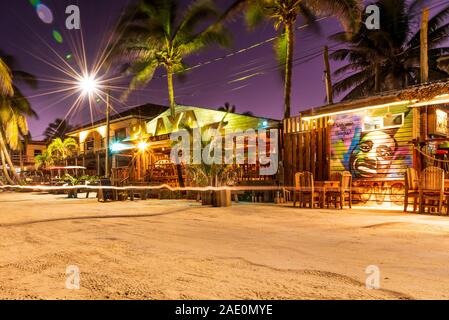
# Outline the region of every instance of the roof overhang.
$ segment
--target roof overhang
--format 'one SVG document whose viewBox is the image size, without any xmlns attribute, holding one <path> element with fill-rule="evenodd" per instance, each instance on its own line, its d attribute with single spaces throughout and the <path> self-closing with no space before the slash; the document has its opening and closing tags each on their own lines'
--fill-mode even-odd
<svg viewBox="0 0 449 320">
<path fill-rule="evenodd" d="M 314 108 L 299 113 L 303 119 L 310 119 L 323 117 L 338 114 L 349 113 L 363 109 L 372 109 L 400 105 L 407 105 L 410 107 L 419 107 L 433 105 L 449 104 L 449 81 L 443 81 L 415 86 L 404 90 L 387 93 L 382 95 L 354 100 L 346 101 L 335 104 Z"/>
</svg>

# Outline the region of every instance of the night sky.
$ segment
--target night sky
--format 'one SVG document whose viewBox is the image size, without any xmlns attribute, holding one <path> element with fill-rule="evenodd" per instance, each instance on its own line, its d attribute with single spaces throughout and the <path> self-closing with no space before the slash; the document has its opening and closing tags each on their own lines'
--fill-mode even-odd
<svg viewBox="0 0 449 320">
<path fill-rule="evenodd" d="M 52 10 L 54 17 L 54 24 L 46 24 L 39 19 L 35 10 L 28 0 L 5 1 L 0 0 L 0 50 L 16 57 L 21 68 L 35 75 L 42 80 L 37 91 L 21 87 L 39 115 L 39 120 L 30 120 L 30 129 L 34 139 L 42 139 L 42 134 L 48 123 L 59 117 L 65 117 L 75 98 L 64 99 L 63 93 L 46 94 L 61 88 L 59 84 L 46 81 L 53 78 L 64 79 L 65 75 L 60 71 L 45 64 L 40 59 L 61 64 L 52 49 L 62 56 L 76 53 L 75 47 L 80 48 L 80 32 L 84 35 L 86 53 L 90 64 L 103 49 L 122 8 L 133 0 L 41 0 Z M 258 116 L 281 119 L 283 112 L 283 85 L 271 44 L 266 44 L 257 48 L 194 70 L 187 77 L 183 82 L 177 82 L 175 87 L 176 103 L 217 109 L 227 101 L 237 106 L 237 112 L 251 111 Z M 341 30 L 340 26 L 335 19 L 328 19 L 320 22 L 321 34 L 317 35 L 306 29 L 297 33 L 292 98 L 292 114 L 296 114 L 301 110 L 324 104 L 325 92 L 323 70 L 323 60 L 319 53 L 327 42 L 327 36 Z M 266 40 L 276 34 L 271 24 L 267 23 L 252 32 L 248 31 L 241 18 L 237 17 L 230 27 L 234 36 L 233 48 L 227 49 L 214 48 L 191 57 L 187 61 L 190 66 L 213 59 Z M 132 95 L 126 103 L 114 102 L 114 109 L 119 112 L 136 105 L 145 103 L 168 104 L 166 81 L 162 76 L 164 70 L 160 69 L 155 78 L 146 88 Z M 82 31 L 69 31 L 65 27 L 65 8 L 71 4 L 77 4 L 81 9 Z M 90 122 L 90 114 L 87 107 L 69 117 L 73 125 Z M 53 30 L 58 30 L 62 35 L 64 42 L 60 45 L 52 36 Z M 104 107 L 99 103 L 93 116 L 100 117 Z M 219 0 L 220 6 L 225 7 L 230 0 Z M 245 80 L 234 81 L 247 76 L 252 76 Z M 117 98 L 121 94 L 113 93 Z M 331 67 L 338 67 L 332 63 Z"/>
</svg>

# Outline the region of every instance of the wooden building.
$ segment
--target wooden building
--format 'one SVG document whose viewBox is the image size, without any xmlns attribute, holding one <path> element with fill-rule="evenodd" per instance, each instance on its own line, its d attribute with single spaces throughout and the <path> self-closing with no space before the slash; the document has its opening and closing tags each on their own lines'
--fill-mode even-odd
<svg viewBox="0 0 449 320">
<path fill-rule="evenodd" d="M 179 131 L 186 126 L 192 128 L 218 128 L 220 123 L 223 130 L 240 130 L 245 131 L 249 129 L 279 129 L 280 121 L 264 118 L 223 112 L 210 109 L 187 106 L 177 106 L 175 116 L 172 117 L 170 110 L 165 107 L 146 105 L 139 108 L 140 112 L 138 116 L 133 110 L 131 114 L 124 114 L 111 121 L 110 148 L 112 166 L 112 177 L 115 183 L 122 184 L 133 183 L 178 185 L 180 173 L 170 158 L 171 151 L 174 143 L 170 138 L 170 134 Z M 78 139 L 80 143 L 80 152 L 72 163 L 87 167 L 93 174 L 104 175 L 105 135 L 105 124 L 103 119 L 93 126 L 82 127 L 68 134 Z M 246 167 L 245 173 L 248 180 L 261 179 L 256 165 Z M 181 173 L 185 179 L 185 170 Z"/>
<path fill-rule="evenodd" d="M 22 172 L 33 171 L 35 170 L 35 157 L 42 154 L 46 150 L 47 146 L 46 141 L 27 141 L 23 142 L 21 150 L 11 152 L 11 159 L 16 169 Z"/>
<path fill-rule="evenodd" d="M 77 154 L 71 159 L 69 159 L 69 164 L 82 166 L 87 168 L 87 174 L 101 176 L 105 174 L 106 131 L 106 120 L 102 119 L 93 123 L 80 126 L 68 133 L 68 136 L 75 138 L 79 144 L 79 149 Z M 111 115 L 110 122 L 110 141 L 113 146 L 122 141 L 126 140 L 139 133 L 139 129 L 149 121 L 169 108 L 159 105 L 147 104 L 133 108 L 121 113 Z"/>
<path fill-rule="evenodd" d="M 434 161 L 438 158 L 448 159 L 444 152 L 436 152 L 449 145 L 448 119 L 449 103 L 449 82 L 437 82 L 372 97 L 319 107 L 302 112 L 297 116 L 284 120 L 284 158 L 286 185 L 293 185 L 294 174 L 299 171 L 311 171 L 317 180 L 328 180 L 334 172 L 348 171 L 352 173 L 355 190 L 358 194 L 357 200 L 362 203 L 373 202 L 380 204 L 386 203 L 401 205 L 403 200 L 404 174 L 408 166 L 420 170 L 429 165 L 438 165 L 447 170 L 445 162 Z"/>
</svg>

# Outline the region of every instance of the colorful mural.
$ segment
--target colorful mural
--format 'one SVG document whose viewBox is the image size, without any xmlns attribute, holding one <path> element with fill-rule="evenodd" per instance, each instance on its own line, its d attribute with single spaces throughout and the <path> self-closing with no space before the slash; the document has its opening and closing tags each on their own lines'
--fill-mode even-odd
<svg viewBox="0 0 449 320">
<path fill-rule="evenodd" d="M 331 172 L 350 171 L 355 179 L 403 178 L 406 168 L 412 165 L 412 149 L 409 143 L 412 139 L 412 114 L 407 106 L 390 109 L 385 108 L 366 110 L 354 113 L 337 115 L 330 118 L 333 124 L 331 128 Z"/>
</svg>

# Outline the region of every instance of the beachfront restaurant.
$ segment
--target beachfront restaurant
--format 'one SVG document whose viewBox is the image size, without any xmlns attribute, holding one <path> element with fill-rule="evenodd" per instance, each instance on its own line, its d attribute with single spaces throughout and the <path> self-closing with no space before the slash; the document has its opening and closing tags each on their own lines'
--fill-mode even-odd
<svg viewBox="0 0 449 320">
<path fill-rule="evenodd" d="M 246 115 L 225 112 L 203 108 L 187 106 L 176 106 L 174 118 L 169 109 L 158 116 L 146 122 L 139 128 L 132 131 L 136 133 L 123 141 L 115 141 L 111 148 L 113 159 L 129 158 L 129 162 L 113 160 L 113 176 L 118 180 L 128 177 L 130 181 L 156 185 L 167 184 L 173 186 L 179 186 L 181 177 L 184 185 L 191 185 L 186 170 L 185 164 L 177 166 L 172 162 L 171 152 L 176 142 L 171 139 L 171 134 L 180 130 L 201 128 L 202 132 L 211 129 L 218 129 L 223 136 L 227 131 L 234 132 L 238 130 L 245 131 L 251 129 L 257 132 L 262 129 L 266 130 L 279 128 L 280 122 L 275 120 Z M 249 181 L 274 180 L 275 176 L 260 176 L 260 163 L 242 165 L 242 171 L 241 180 Z M 264 142 L 270 145 L 268 134 Z"/>
<path fill-rule="evenodd" d="M 404 196 L 407 191 L 405 179 L 407 172 L 414 171 L 417 177 L 427 167 L 438 167 L 445 171 L 447 180 L 449 171 L 449 138 L 448 123 L 449 101 L 449 82 L 439 82 L 417 86 L 406 90 L 387 93 L 377 96 L 309 109 L 297 116 L 284 120 L 284 160 L 286 185 L 295 186 L 295 173 L 307 171 L 312 173 L 316 181 L 330 181 L 335 173 L 349 172 L 352 177 L 352 187 L 353 203 L 359 205 L 391 208 L 404 205 Z M 412 184 L 417 184 L 419 179 L 415 179 Z"/>
<path fill-rule="evenodd" d="M 239 130 L 244 132 L 251 129 L 257 132 L 261 130 L 278 129 L 281 125 L 280 121 L 247 115 L 225 112 L 204 108 L 185 106 L 177 106 L 173 117 L 169 108 L 149 104 L 128 111 L 119 115 L 115 115 L 111 122 L 110 141 L 111 181 L 116 185 L 162 185 L 179 186 L 181 181 L 188 185 L 189 183 L 185 165 L 177 166 L 171 161 L 171 151 L 175 144 L 171 139 L 170 134 L 186 128 L 200 128 L 204 131 L 211 129 L 219 129 L 224 136 L 226 131 L 233 132 Z M 85 166 L 90 174 L 94 175 L 103 176 L 105 172 L 106 130 L 105 120 L 103 119 L 92 125 L 80 127 L 69 134 L 80 142 L 80 152 L 69 162 L 71 163 Z M 249 182 L 270 180 L 275 184 L 276 175 L 266 176 L 260 175 L 260 164 L 257 162 L 242 164 L 240 180 Z M 264 140 L 269 148 L 278 144 L 270 144 L 269 133 Z M 244 144 L 241 148 L 248 148 Z"/>
</svg>

